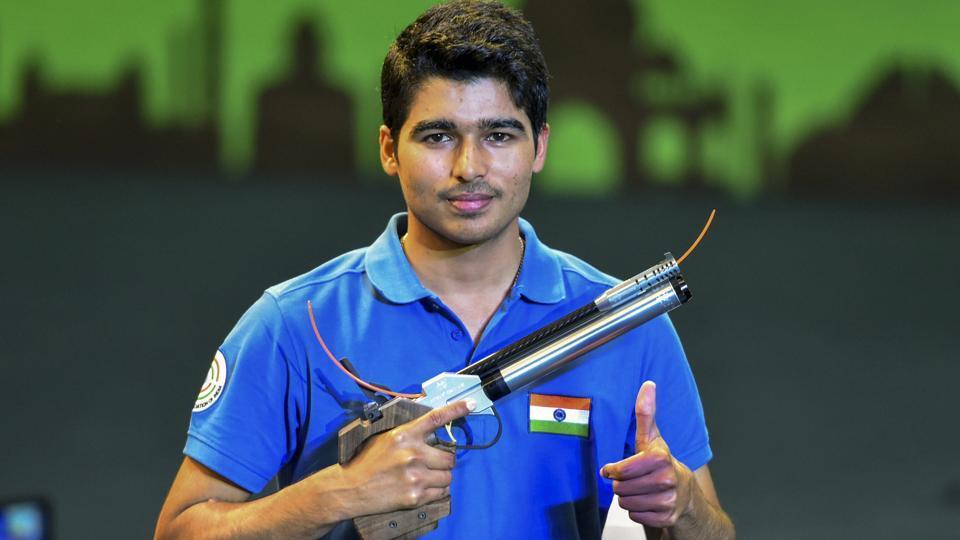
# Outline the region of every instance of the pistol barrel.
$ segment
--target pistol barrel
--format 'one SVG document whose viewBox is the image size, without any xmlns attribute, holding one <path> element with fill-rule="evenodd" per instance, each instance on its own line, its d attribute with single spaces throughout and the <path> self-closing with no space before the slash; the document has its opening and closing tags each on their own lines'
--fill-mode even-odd
<svg viewBox="0 0 960 540">
<path fill-rule="evenodd" d="M 484 393 L 493 401 L 521 388 L 568 364 L 575 359 L 626 332 L 685 303 L 692 296 L 681 275 L 677 275 L 646 288 L 639 294 L 614 305 L 601 315 L 578 327 L 536 347 L 532 347 L 524 354 L 510 363 L 481 375 Z"/>
</svg>

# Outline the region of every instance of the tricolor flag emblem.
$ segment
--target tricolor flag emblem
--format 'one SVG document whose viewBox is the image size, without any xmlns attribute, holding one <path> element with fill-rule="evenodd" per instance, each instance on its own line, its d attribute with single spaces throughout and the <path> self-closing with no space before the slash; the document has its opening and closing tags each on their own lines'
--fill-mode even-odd
<svg viewBox="0 0 960 540">
<path fill-rule="evenodd" d="M 591 399 L 531 393 L 529 413 L 530 425 L 530 431 L 536 433 L 549 433 L 580 436 L 581 437 L 589 437 L 589 420 L 591 404 Z"/>
</svg>

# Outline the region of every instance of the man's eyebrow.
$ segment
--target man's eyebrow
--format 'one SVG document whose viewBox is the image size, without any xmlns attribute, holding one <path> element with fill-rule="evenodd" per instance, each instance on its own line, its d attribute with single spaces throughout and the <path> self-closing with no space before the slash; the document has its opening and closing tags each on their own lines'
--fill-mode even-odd
<svg viewBox="0 0 960 540">
<path fill-rule="evenodd" d="M 482 119 L 477 123 L 480 130 L 484 131 L 500 129 L 514 129 L 521 132 L 525 132 L 525 128 L 522 122 L 514 118 L 507 117 L 505 118 L 498 118 Z"/>
<path fill-rule="evenodd" d="M 419 122 L 412 128 L 411 135 L 416 135 L 423 132 L 436 130 L 441 131 L 448 131 L 456 129 L 456 124 L 452 121 L 444 119 L 438 119 L 436 120 L 427 120 Z"/>
</svg>

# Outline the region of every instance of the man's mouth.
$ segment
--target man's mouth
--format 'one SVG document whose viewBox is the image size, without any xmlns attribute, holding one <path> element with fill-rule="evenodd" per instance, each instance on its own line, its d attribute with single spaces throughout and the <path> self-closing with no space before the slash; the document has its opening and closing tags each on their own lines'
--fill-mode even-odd
<svg viewBox="0 0 960 540">
<path fill-rule="evenodd" d="M 468 213 L 480 211 L 490 204 L 494 196 L 481 193 L 466 193 L 448 197 L 448 201 L 459 211 Z"/>
<path fill-rule="evenodd" d="M 491 204 L 490 203 L 498 195 L 495 193 L 490 193 L 488 189 L 481 188 L 469 191 L 463 191 L 446 194 L 445 197 L 450 204 L 459 211 L 467 214 L 479 212 Z"/>
</svg>

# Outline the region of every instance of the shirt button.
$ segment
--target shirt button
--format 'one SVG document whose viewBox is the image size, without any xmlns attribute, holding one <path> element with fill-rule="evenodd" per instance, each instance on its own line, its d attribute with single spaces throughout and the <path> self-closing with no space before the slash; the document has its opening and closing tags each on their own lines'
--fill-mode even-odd
<svg viewBox="0 0 960 540">
<path fill-rule="evenodd" d="M 451 331 L 450 335 L 453 340 L 460 340 L 464 335 L 464 333 L 460 330 L 459 329 Z"/>
</svg>

